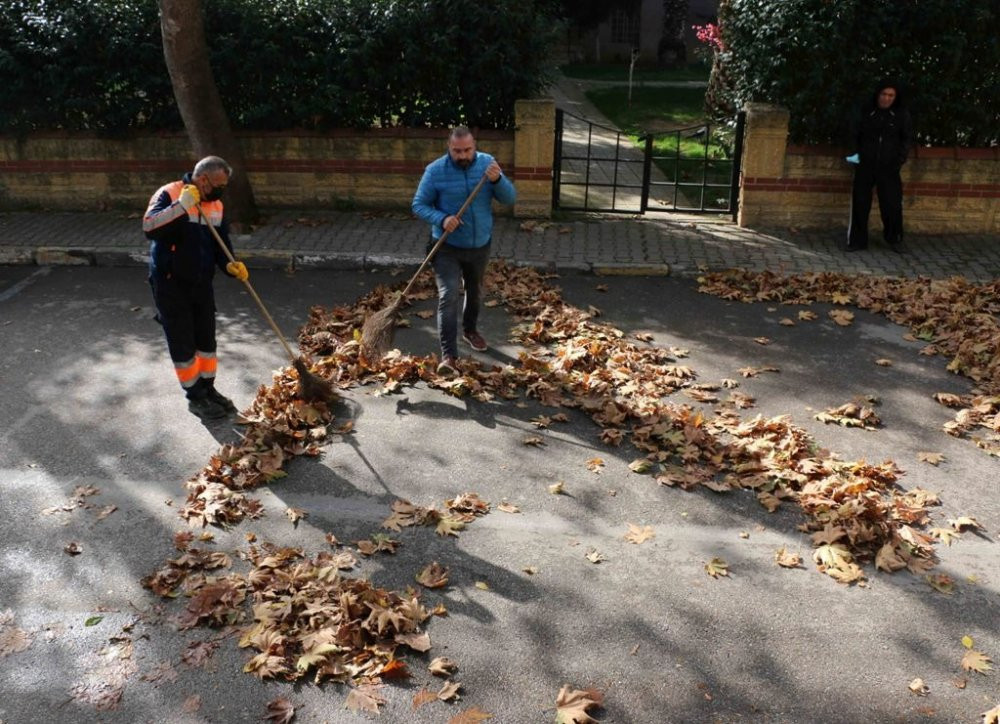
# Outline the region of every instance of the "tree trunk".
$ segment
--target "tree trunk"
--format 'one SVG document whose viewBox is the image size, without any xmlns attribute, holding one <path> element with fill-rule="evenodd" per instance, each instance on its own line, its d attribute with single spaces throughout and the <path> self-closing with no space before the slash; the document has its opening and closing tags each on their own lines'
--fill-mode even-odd
<svg viewBox="0 0 1000 724">
<path fill-rule="evenodd" d="M 234 169 L 228 184 L 225 201 L 227 217 L 237 227 L 258 221 L 258 213 L 241 148 L 233 133 L 216 85 L 210 64 L 201 0 L 158 0 L 165 60 L 178 107 L 195 154 L 199 158 L 214 154 L 225 159 Z"/>
</svg>

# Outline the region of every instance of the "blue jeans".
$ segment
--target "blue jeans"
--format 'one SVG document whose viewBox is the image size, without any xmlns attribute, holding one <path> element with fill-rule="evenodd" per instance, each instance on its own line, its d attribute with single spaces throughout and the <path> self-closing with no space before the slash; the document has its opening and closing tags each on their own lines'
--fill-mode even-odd
<svg viewBox="0 0 1000 724">
<path fill-rule="evenodd" d="M 464 332 L 476 332 L 481 300 L 481 287 L 490 252 L 490 242 L 480 248 L 461 248 L 443 244 L 432 261 L 439 297 L 437 323 L 442 354 L 442 358 L 458 356 L 457 340 L 459 312 L 462 311 L 462 327 Z M 463 280 L 465 289 L 463 306 L 462 284 Z"/>
</svg>

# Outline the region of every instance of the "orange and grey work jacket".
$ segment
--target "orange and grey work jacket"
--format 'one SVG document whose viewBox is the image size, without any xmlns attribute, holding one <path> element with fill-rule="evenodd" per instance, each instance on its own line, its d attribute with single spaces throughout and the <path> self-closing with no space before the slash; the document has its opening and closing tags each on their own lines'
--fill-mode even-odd
<svg viewBox="0 0 1000 724">
<path fill-rule="evenodd" d="M 211 222 L 232 252 L 222 201 L 201 201 L 201 217 L 196 206 L 186 212 L 178 201 L 183 186 L 192 182 L 189 173 L 181 180 L 172 182 L 158 189 L 151 198 L 143 220 L 143 231 L 150 242 L 150 276 L 194 282 L 211 282 L 216 266 L 223 270 L 228 260 L 205 225 Z"/>
</svg>

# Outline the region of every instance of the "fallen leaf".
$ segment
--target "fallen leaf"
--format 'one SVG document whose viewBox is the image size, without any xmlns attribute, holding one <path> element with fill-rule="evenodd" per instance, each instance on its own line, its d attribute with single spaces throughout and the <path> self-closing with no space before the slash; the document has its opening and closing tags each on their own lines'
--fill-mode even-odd
<svg viewBox="0 0 1000 724">
<path fill-rule="evenodd" d="M 437 694 L 437 698 L 443 701 L 448 701 L 459 698 L 458 693 L 462 686 L 459 682 L 446 681 L 439 692 Z"/>
<path fill-rule="evenodd" d="M 394 639 L 398 643 L 404 644 L 408 646 L 412 649 L 419 652 L 427 652 L 431 647 L 430 636 L 426 633 L 419 633 L 397 634 Z"/>
<path fill-rule="evenodd" d="M 1000 721 L 1000 703 L 998 705 L 987 711 L 982 713 L 982 724 L 998 724 Z"/>
<path fill-rule="evenodd" d="M 477 724 L 482 721 L 492 719 L 493 715 L 485 712 L 477 707 L 473 707 L 458 714 L 448 720 L 448 724 Z"/>
<path fill-rule="evenodd" d="M 351 690 L 346 698 L 344 707 L 356 713 L 362 711 L 364 711 L 375 714 L 379 714 L 379 706 L 385 704 L 386 700 L 378 693 L 379 687 L 372 685 L 363 685 Z"/>
<path fill-rule="evenodd" d="M 705 564 L 704 569 L 711 577 L 716 578 L 729 575 L 728 565 L 722 558 L 715 557 Z"/>
<path fill-rule="evenodd" d="M 435 657 L 427 668 L 433 674 L 439 676 L 448 677 L 452 673 L 457 670 L 458 666 L 456 662 L 446 657 Z"/>
<path fill-rule="evenodd" d="M 486 591 L 490 590 L 489 586 L 486 582 L 482 581 L 475 581 L 475 588 Z"/>
<path fill-rule="evenodd" d="M 533 566 L 527 566 L 522 568 L 523 572 L 529 575 L 533 575 L 537 574 L 539 569 Z"/>
<path fill-rule="evenodd" d="M 962 669 L 966 671 L 972 671 L 986 676 L 992 668 L 992 659 L 983 653 L 969 648 L 965 653 L 962 659 L 961 664 Z"/>
<path fill-rule="evenodd" d="M 769 345 L 771 342 L 770 338 L 761 336 L 759 337 L 755 337 L 754 340 L 757 344 L 764 346 Z"/>
<path fill-rule="evenodd" d="M 608 290 L 608 285 L 606 284 L 599 284 L 595 286 L 595 290 L 601 292 L 607 292 Z"/>
<path fill-rule="evenodd" d="M 555 720 L 556 724 L 591 724 L 597 722 L 588 713 L 591 709 L 603 706 L 603 695 L 594 689 L 584 690 L 576 690 L 565 684 L 558 693 L 556 701 L 557 712 Z"/>
<path fill-rule="evenodd" d="M 89 627 L 94 626 L 98 624 L 103 620 L 103 616 L 93 616 L 86 619 L 84 623 L 85 627 Z"/>
<path fill-rule="evenodd" d="M 564 494 L 564 483 L 561 481 L 548 486 L 548 491 L 550 494 L 557 495 Z"/>
<path fill-rule="evenodd" d="M 597 473 L 604 467 L 605 463 L 603 459 L 599 457 L 595 457 L 590 459 L 586 461 L 587 470 Z"/>
<path fill-rule="evenodd" d="M 931 464 L 936 466 L 944 460 L 944 454 L 933 452 L 918 452 L 917 455 L 918 460 Z"/>
<path fill-rule="evenodd" d="M 515 505 L 505 501 L 502 501 L 497 507 L 497 509 L 503 512 L 512 514 L 516 514 L 521 512 L 520 508 Z"/>
<path fill-rule="evenodd" d="M 536 436 L 528 436 L 522 440 L 522 444 L 529 446 L 540 447 L 546 444 L 542 437 Z"/>
<path fill-rule="evenodd" d="M 427 689 L 422 689 L 414 695 L 412 703 L 412 709 L 415 710 L 419 709 L 423 705 L 438 699 L 437 694 Z"/>
<path fill-rule="evenodd" d="M 929 689 L 921 678 L 916 678 L 909 683 L 908 688 L 914 693 L 920 696 L 925 696 L 929 693 Z"/>
<path fill-rule="evenodd" d="M 798 316 L 799 320 L 804 321 L 810 321 L 814 320 L 818 318 L 817 314 L 809 310 L 803 310 L 798 312 Z"/>
<path fill-rule="evenodd" d="M 953 528 L 942 528 L 936 527 L 928 530 L 929 534 L 943 543 L 950 546 L 953 540 L 960 539 L 961 535 Z"/>
<path fill-rule="evenodd" d="M 847 310 L 837 309 L 828 311 L 828 315 L 838 326 L 849 326 L 852 322 L 854 318 L 854 314 Z"/>
<path fill-rule="evenodd" d="M 651 526 L 640 527 L 631 523 L 627 523 L 629 530 L 624 536 L 624 539 L 630 543 L 638 545 L 650 539 L 655 538 L 655 534 Z"/>
<path fill-rule="evenodd" d="M 775 560 L 779 566 L 790 568 L 796 568 L 801 566 L 802 560 L 800 554 L 787 551 L 783 546 L 775 554 Z"/>
<path fill-rule="evenodd" d="M 295 526 L 297 526 L 298 521 L 308 515 L 306 511 L 302 509 L 290 507 L 286 509 L 285 514 L 293 524 Z"/>
<path fill-rule="evenodd" d="M 948 522 L 955 530 L 962 531 L 966 528 L 973 528 L 982 530 L 986 530 L 978 522 L 975 518 L 968 516 L 963 516 L 956 519 L 949 519 Z"/>
<path fill-rule="evenodd" d="M 585 556 L 590 562 L 597 564 L 603 561 L 608 560 L 600 552 L 593 548 L 588 550 Z"/>
<path fill-rule="evenodd" d="M 184 702 L 182 706 L 182 711 L 186 713 L 194 713 L 200 710 L 202 702 L 199 694 L 195 694 L 188 697 Z"/>
<path fill-rule="evenodd" d="M 638 474 L 648 474 L 653 468 L 653 464 L 648 458 L 641 458 L 633 461 L 628 465 L 629 469 Z"/>
<path fill-rule="evenodd" d="M 426 587 L 431 589 L 444 587 L 448 582 L 449 568 L 440 564 L 436 560 L 425 566 L 416 577 L 417 582 Z"/>
<path fill-rule="evenodd" d="M 961 641 L 963 645 L 966 649 L 972 649 L 974 644 L 973 640 L 970 636 L 966 635 L 962 637 Z"/>
<path fill-rule="evenodd" d="M 73 556 L 81 554 L 83 549 L 79 543 L 75 542 L 70 542 L 65 545 L 63 549 L 66 554 Z"/>
<path fill-rule="evenodd" d="M 779 320 L 778 324 L 784 326 L 795 326 L 795 321 L 790 318 L 786 317 Z"/>
<path fill-rule="evenodd" d="M 884 358 L 880 358 L 875 360 L 875 364 L 879 366 L 888 367 L 892 366 L 893 362 L 889 359 Z"/>
</svg>

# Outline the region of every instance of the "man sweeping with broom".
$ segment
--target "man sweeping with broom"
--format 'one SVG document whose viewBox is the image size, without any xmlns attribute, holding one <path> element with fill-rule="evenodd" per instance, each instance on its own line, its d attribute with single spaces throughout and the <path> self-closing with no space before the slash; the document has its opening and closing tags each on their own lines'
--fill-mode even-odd
<svg viewBox="0 0 1000 724">
<path fill-rule="evenodd" d="M 447 153 L 427 166 L 412 201 L 412 211 L 431 225 L 431 237 L 427 253 L 444 233 L 448 235 L 432 260 L 439 296 L 437 323 L 442 355 L 437 374 L 450 375 L 456 373 L 458 354 L 457 339 L 460 308 L 464 341 L 475 351 L 486 351 L 489 347 L 477 328 L 481 299 L 481 287 L 489 258 L 493 224 L 492 203 L 494 198 L 504 204 L 514 204 L 517 192 L 492 155 L 477 151 L 474 136 L 466 126 L 457 126 L 449 133 Z M 466 201 L 478 190 L 463 214 L 459 213 Z M 461 287 L 463 280 L 465 289 L 463 306 Z M 484 176 L 487 183 L 479 184 Z"/>
</svg>

